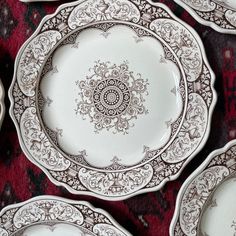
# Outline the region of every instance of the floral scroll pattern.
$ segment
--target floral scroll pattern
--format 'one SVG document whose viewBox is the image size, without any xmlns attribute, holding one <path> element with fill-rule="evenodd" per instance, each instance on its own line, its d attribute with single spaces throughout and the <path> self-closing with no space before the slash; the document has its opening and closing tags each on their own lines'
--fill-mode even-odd
<svg viewBox="0 0 236 236">
<path fill-rule="evenodd" d="M 91 23 L 95 21 L 112 20 L 112 19 L 117 20 L 127 21 L 138 22 L 138 21 L 140 17 L 140 13 L 136 6 L 130 2 L 129 1 L 121 0 L 114 0 L 110 1 L 100 0 L 98 1 L 87 1 L 81 4 L 72 11 L 68 20 L 68 25 L 69 23 L 70 28 L 75 29 L 76 27 L 85 25 Z"/>
<path fill-rule="evenodd" d="M 148 164 L 144 166 L 136 169 L 118 173 L 108 173 L 89 170 L 85 169 L 86 168 L 81 168 L 79 172 L 79 178 L 82 184 L 92 191 L 105 196 L 120 196 L 124 195 L 129 192 L 133 192 L 138 190 L 145 186 L 151 179 L 153 174 L 153 168 Z"/>
<path fill-rule="evenodd" d="M 168 148 L 167 150 L 163 152 L 161 156 L 163 160 L 169 163 L 177 163 L 185 159 L 186 156 L 190 155 L 195 146 L 199 145 L 201 138 L 201 133 L 205 131 L 206 124 L 208 115 L 205 104 L 201 96 L 197 94 L 191 94 L 189 97 L 189 102 L 185 119 L 181 128 L 176 138 Z"/>
<path fill-rule="evenodd" d="M 55 170 L 61 170 L 59 171 L 66 170 L 70 165 L 70 161 L 65 159 L 61 154 L 52 147 L 52 145 L 45 134 L 42 132 L 40 123 L 36 115 L 36 109 L 34 108 L 28 108 L 23 114 L 21 120 L 21 126 L 23 137 L 24 135 L 25 144 L 30 152 L 35 158 L 39 163 L 48 169 Z"/>
<path fill-rule="evenodd" d="M 183 0 L 184 2 L 195 9 L 199 11 L 201 11 L 205 12 L 214 10 L 214 9 L 216 5 L 215 3 L 210 0 L 203 0 L 199 1 L 195 0 Z"/>
<path fill-rule="evenodd" d="M 190 81 L 195 81 L 199 76 L 202 70 L 202 62 L 200 48 L 192 34 L 182 25 L 178 23 L 171 19 L 158 19 L 151 22 L 150 28 L 154 30 L 157 34 L 166 41 L 176 54 L 181 62 L 185 71 L 187 79 Z"/>
<path fill-rule="evenodd" d="M 196 235 L 197 231 L 197 223 L 201 213 L 201 209 L 214 189 L 225 177 L 229 175 L 229 170 L 225 167 L 220 167 L 217 166 L 209 168 L 200 175 L 193 181 L 183 197 L 181 209 L 180 214 L 181 215 L 180 220 L 180 224 L 183 230 L 186 235 L 192 236 Z"/>
<path fill-rule="evenodd" d="M 195 236 L 199 234 L 199 224 L 203 210 L 208 206 L 210 200 L 212 195 L 219 186 L 227 179 L 234 175 L 236 170 L 236 162 L 235 158 L 236 152 L 236 147 L 233 141 L 224 148 L 220 150 L 217 150 L 217 153 L 212 153 L 208 158 L 207 164 L 200 166 L 196 172 L 195 176 L 191 176 L 187 181 L 188 185 L 181 189 L 180 193 L 179 193 L 181 197 L 180 200 L 177 218 L 175 224 L 172 225 L 172 232 L 174 235 L 189 236 Z"/>
<path fill-rule="evenodd" d="M 123 231 L 123 229 L 112 220 L 108 214 L 94 208 L 85 202 L 74 202 L 59 198 L 48 196 L 44 196 L 42 197 L 37 197 L 32 199 L 27 202 L 16 205 L 11 205 L 8 209 L 4 209 L 0 217 L 0 236 L 9 236 L 24 235 L 24 231 L 32 227 L 38 226 L 38 227 L 47 225 L 54 228 L 60 227 L 61 223 L 71 225 L 79 229 L 75 232 L 86 232 L 85 235 L 124 236 L 130 236 L 130 234 Z"/>
<path fill-rule="evenodd" d="M 21 208 L 21 209 L 17 211 L 14 217 L 13 221 L 14 225 L 18 228 L 38 222 L 57 221 L 64 221 L 72 223 L 82 224 L 83 220 L 84 222 L 83 216 L 75 207 L 65 203 L 61 202 L 53 201 L 42 201 L 33 203 Z"/>
<path fill-rule="evenodd" d="M 236 15 L 235 2 L 232 6 L 229 1 L 215 0 L 204 0 L 200 1 L 196 0 L 174 0 L 178 3 L 183 3 L 190 7 L 190 13 L 193 13 L 195 17 L 200 19 L 198 20 L 205 21 L 205 24 L 210 25 L 217 30 L 221 32 L 230 33 L 234 33 L 234 32 L 236 28 Z"/>
<path fill-rule="evenodd" d="M 111 236 L 122 236 L 125 235 L 121 232 L 117 232 L 119 231 L 113 226 L 105 224 L 99 224 L 95 225 L 95 226 L 93 230 L 96 235 Z"/>
<path fill-rule="evenodd" d="M 95 126 L 95 132 L 99 132 L 103 129 L 110 130 L 114 133 L 120 132 L 126 134 L 130 128 L 134 125 L 131 121 L 138 118 L 139 115 L 147 114 L 148 112 L 143 104 L 145 100 L 143 95 L 148 95 L 147 88 L 148 83 L 146 80 L 142 79 L 140 74 L 135 77 L 134 73 L 129 71 L 128 62 L 125 62 L 120 65 L 112 65 L 108 62 L 101 62 L 99 60 L 91 70 L 93 73 L 84 80 L 76 83 L 81 91 L 80 94 L 81 99 L 76 99 L 77 105 L 75 111 L 84 117 L 88 116 L 90 120 Z"/>
<path fill-rule="evenodd" d="M 39 74 L 40 69 L 46 57 L 56 43 L 61 39 L 61 35 L 59 32 L 55 31 L 51 30 L 53 31 L 48 31 L 41 34 L 34 38 L 29 44 L 23 54 L 19 62 L 19 65 L 17 73 L 18 82 L 19 86 L 24 94 L 29 96 L 33 96 L 35 93 L 35 87 L 37 79 L 37 77 Z"/>
<path fill-rule="evenodd" d="M 229 11 L 226 12 L 225 15 L 226 18 L 230 24 L 236 27 L 236 12 L 234 11 L 229 10 Z"/>
</svg>

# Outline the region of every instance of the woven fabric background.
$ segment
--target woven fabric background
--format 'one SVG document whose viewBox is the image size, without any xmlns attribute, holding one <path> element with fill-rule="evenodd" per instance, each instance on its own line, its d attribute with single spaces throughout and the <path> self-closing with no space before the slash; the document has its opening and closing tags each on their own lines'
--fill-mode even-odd
<svg viewBox="0 0 236 236">
<path fill-rule="evenodd" d="M 166 184 L 160 191 L 140 195 L 124 201 L 114 202 L 105 201 L 90 197 L 72 195 L 68 191 L 61 187 L 57 187 L 49 181 L 45 174 L 28 160 L 23 153 L 20 148 L 15 127 L 8 114 L 9 106 L 8 95 L 5 99 L 6 109 L 6 113 L 0 135 L 0 209 L 9 204 L 26 200 L 32 197 L 44 194 L 51 194 L 68 198 L 80 200 L 88 200 L 96 207 L 102 208 L 107 211 L 123 226 L 135 236 L 167 236 L 171 219 L 174 211 L 176 198 L 178 192 L 181 185 L 194 169 L 198 167 L 210 152 L 225 145 L 230 140 L 236 138 L 236 70 L 235 66 L 236 36 L 220 34 L 208 27 L 199 24 L 183 9 L 171 0 L 162 0 L 176 15 L 193 27 L 199 34 L 204 44 L 209 61 L 216 75 L 215 87 L 218 94 L 218 101 L 213 116 L 210 136 L 207 143 L 203 149 L 191 162 L 177 180 Z M 17 52 L 26 39 L 32 34 L 44 16 L 55 11 L 56 7 L 64 1 L 48 3 L 33 3 L 27 4 L 14 0 L 0 0 L 0 77 L 7 93 L 13 76 L 14 62 Z"/>
</svg>

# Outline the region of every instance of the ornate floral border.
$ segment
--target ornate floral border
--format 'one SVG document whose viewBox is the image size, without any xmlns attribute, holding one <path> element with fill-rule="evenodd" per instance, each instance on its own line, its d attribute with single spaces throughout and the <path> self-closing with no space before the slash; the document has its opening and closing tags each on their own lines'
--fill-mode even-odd
<svg viewBox="0 0 236 236">
<path fill-rule="evenodd" d="M 220 185 L 228 179 L 235 175 L 236 171 L 236 139 L 227 144 L 224 148 L 216 150 L 209 155 L 206 160 L 185 182 L 181 188 L 177 197 L 175 213 L 171 223 L 170 230 L 170 236 L 192 236 L 201 235 L 199 228 L 200 223 L 202 214 L 204 210 L 208 205 L 211 198 L 213 194 Z"/>
<path fill-rule="evenodd" d="M 231 8 L 231 7 L 226 4 L 219 3 L 219 1 L 215 0 L 203 0 L 199 1 L 193 0 L 174 0 L 177 4 L 181 5 L 184 8 L 200 23 L 211 27 L 217 31 L 221 33 L 223 33 L 236 34 L 236 9 Z"/>
<path fill-rule="evenodd" d="M 5 236 L 22 235 L 24 231 L 32 226 L 41 225 L 47 225 L 51 228 L 57 224 L 69 224 L 78 228 L 81 232 L 90 233 L 93 235 L 114 236 L 132 236 L 128 232 L 117 223 L 113 219 L 108 213 L 100 209 L 96 209 L 87 202 L 81 201 L 74 201 L 52 196 L 45 196 L 36 197 L 24 202 L 7 206 L 0 212 L 0 236 Z"/>
<path fill-rule="evenodd" d="M 17 128 L 18 134 L 22 148 L 30 160 L 41 168 L 55 184 L 65 186 L 71 193 L 92 195 L 104 199 L 115 200 L 124 199 L 140 193 L 160 189 L 167 181 L 175 179 L 195 154 L 202 148 L 208 137 L 212 112 L 216 101 L 216 95 L 213 87 L 214 75 L 209 65 L 200 39 L 196 32 L 173 15 L 168 8 L 161 4 L 150 3 L 144 0 L 111 0 L 107 1 L 87 0 L 65 4 L 60 7 L 55 14 L 44 19 L 35 33 L 22 47 L 16 59 L 14 78 L 9 93 L 11 103 L 10 114 Z M 35 95 L 37 84 L 42 68 L 50 53 L 62 40 L 68 34 L 89 24 L 103 21 L 131 22 L 145 28 L 159 37 L 178 58 L 187 81 L 187 100 L 186 113 L 180 127 L 175 128 L 180 130 L 163 152 L 155 154 L 152 159 L 134 168 L 124 169 L 116 161 L 111 170 L 102 170 L 81 166 L 65 158 L 62 153 L 55 149 L 43 130 L 37 115 Z"/>
</svg>

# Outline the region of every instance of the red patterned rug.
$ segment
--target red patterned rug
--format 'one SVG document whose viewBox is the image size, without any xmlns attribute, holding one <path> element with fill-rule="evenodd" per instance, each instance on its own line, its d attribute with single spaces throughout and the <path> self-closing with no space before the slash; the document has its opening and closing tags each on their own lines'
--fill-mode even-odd
<svg viewBox="0 0 236 236">
<path fill-rule="evenodd" d="M 236 36 L 220 34 L 207 27 L 198 24 L 187 12 L 177 5 L 171 0 L 162 0 L 162 2 L 169 6 L 175 14 L 197 30 L 204 43 L 209 61 L 216 75 L 216 81 L 215 85 L 218 95 L 218 101 L 213 115 L 211 133 L 208 142 L 204 148 L 191 162 L 187 167 L 178 180 L 166 184 L 162 190 L 137 196 L 125 201 L 115 202 L 109 202 L 90 197 L 76 196 L 68 193 L 68 191 L 61 187 L 57 187 L 51 183 L 43 172 L 35 166 L 25 157 L 20 148 L 15 128 L 7 112 L 1 131 L 0 142 L 0 208 L 13 203 L 23 201 L 35 196 L 46 194 L 52 194 L 73 199 L 82 200 L 88 200 L 96 207 L 102 208 L 107 211 L 122 225 L 135 236 L 167 236 L 171 219 L 174 211 L 176 196 L 180 187 L 183 182 L 195 168 L 199 166 L 209 153 L 215 149 L 223 146 L 230 140 L 236 137 L 236 70 L 235 66 Z M 17 0 L 0 0 L 0 77 L 7 92 L 13 75 L 14 62 L 17 52 L 24 42 L 34 31 L 43 17 L 48 14 L 54 12 L 57 7 L 63 1 L 50 3 L 36 3 L 26 4 L 22 3 Z M 9 108 L 9 102 L 7 96 L 5 100 L 7 111 Z"/>
</svg>

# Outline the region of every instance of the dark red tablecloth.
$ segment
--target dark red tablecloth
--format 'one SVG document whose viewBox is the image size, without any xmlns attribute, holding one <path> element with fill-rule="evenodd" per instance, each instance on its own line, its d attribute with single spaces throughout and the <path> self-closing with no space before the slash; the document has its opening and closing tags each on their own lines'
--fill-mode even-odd
<svg viewBox="0 0 236 236">
<path fill-rule="evenodd" d="M 235 66 L 236 36 L 220 34 L 208 27 L 199 24 L 183 9 L 177 5 L 171 0 L 162 0 L 162 2 L 169 6 L 175 14 L 197 30 L 204 43 L 209 61 L 216 75 L 216 81 L 215 85 L 218 95 L 218 101 L 213 115 L 211 133 L 208 141 L 203 150 L 194 158 L 181 175 L 179 179 L 175 181 L 167 183 L 161 191 L 139 195 L 128 200 L 116 202 L 105 201 L 90 197 L 72 195 L 68 191 L 61 187 L 57 187 L 51 183 L 43 172 L 29 161 L 22 152 L 19 144 L 15 128 L 8 114 L 9 104 L 8 96 L 5 99 L 6 109 L 7 109 L 0 136 L 0 208 L 13 203 L 23 201 L 35 196 L 46 194 L 50 194 L 80 200 L 88 200 L 96 207 L 102 208 L 107 211 L 123 226 L 134 235 L 139 236 L 164 236 L 168 235 L 169 225 L 174 211 L 176 196 L 181 185 L 193 170 L 198 167 L 211 151 L 215 149 L 223 146 L 230 140 L 236 137 L 236 71 Z M 63 1 L 48 3 L 32 3 L 28 4 L 22 3 L 17 0 L 0 0 L 0 77 L 7 92 L 12 80 L 15 56 L 20 47 L 29 36 L 34 32 L 40 21 L 46 14 L 53 13 L 57 7 Z"/>
</svg>

